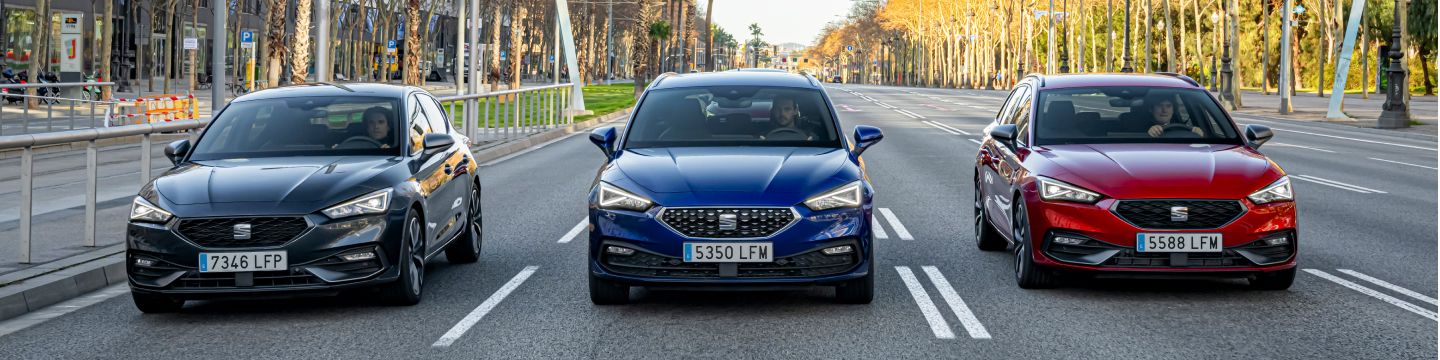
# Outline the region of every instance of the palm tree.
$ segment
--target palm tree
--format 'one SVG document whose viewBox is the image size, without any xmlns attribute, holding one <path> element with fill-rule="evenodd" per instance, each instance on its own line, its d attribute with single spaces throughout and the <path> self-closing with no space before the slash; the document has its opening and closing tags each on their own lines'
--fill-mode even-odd
<svg viewBox="0 0 1440 360">
<path fill-rule="evenodd" d="M 760 38 L 763 34 L 762 30 L 757 23 L 753 23 L 748 26 L 750 32 L 752 36 L 751 45 L 752 57 L 756 58 L 755 59 L 755 63 L 751 66 L 759 67 L 758 46 L 754 46 L 760 44 Z"/>
<path fill-rule="evenodd" d="M 284 42 L 286 21 L 286 9 L 289 2 L 285 0 L 271 0 L 268 6 L 269 18 L 268 38 L 267 42 L 269 53 L 266 66 L 267 82 L 268 86 L 275 86 L 279 84 L 282 72 L 283 61 L 287 49 Z M 224 86 L 224 84 L 214 84 L 211 86 Z"/>
<path fill-rule="evenodd" d="M 295 84 L 301 84 L 306 82 L 306 77 L 308 73 L 310 42 L 310 36 L 309 34 L 312 3 L 312 0 L 297 0 L 296 11 L 295 33 L 292 46 L 293 55 L 291 59 L 291 72 L 292 70 L 291 82 Z"/>
<path fill-rule="evenodd" d="M 671 33 L 671 25 L 667 22 L 663 20 L 652 22 L 649 27 L 648 36 L 651 40 L 651 47 L 656 50 L 654 62 L 658 64 L 661 60 L 661 56 L 659 42 L 669 37 Z"/>
<path fill-rule="evenodd" d="M 406 6 L 407 10 L 406 14 L 405 35 L 405 56 L 402 65 L 403 67 L 402 72 L 403 83 L 407 85 L 420 85 L 420 49 L 419 28 L 420 18 L 419 14 L 420 0 L 408 0 Z"/>
</svg>

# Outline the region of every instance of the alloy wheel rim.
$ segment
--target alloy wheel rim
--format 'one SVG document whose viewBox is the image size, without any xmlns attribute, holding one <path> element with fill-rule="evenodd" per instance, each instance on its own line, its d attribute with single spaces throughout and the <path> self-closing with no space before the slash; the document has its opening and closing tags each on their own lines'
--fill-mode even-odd
<svg viewBox="0 0 1440 360">
<path fill-rule="evenodd" d="M 480 200 L 479 189 L 472 189 L 471 194 L 471 228 L 470 241 L 473 249 L 478 253 L 480 243 L 483 233 L 483 219 L 481 215 L 482 208 Z"/>
<path fill-rule="evenodd" d="M 1028 245 L 1028 236 L 1026 236 L 1028 229 L 1028 220 L 1026 217 L 1023 205 L 1017 205 L 1014 223 L 1014 237 L 1017 244 L 1016 248 L 1015 265 L 1015 269 L 1017 277 L 1023 276 L 1025 270 L 1025 263 L 1023 259 L 1026 254 Z"/>
<path fill-rule="evenodd" d="M 423 278 L 423 272 L 424 252 L 420 234 L 418 220 L 412 218 L 409 225 L 410 229 L 409 234 L 411 246 L 410 262 L 409 266 L 410 270 L 411 289 L 412 294 L 419 294 L 421 290 Z"/>
</svg>

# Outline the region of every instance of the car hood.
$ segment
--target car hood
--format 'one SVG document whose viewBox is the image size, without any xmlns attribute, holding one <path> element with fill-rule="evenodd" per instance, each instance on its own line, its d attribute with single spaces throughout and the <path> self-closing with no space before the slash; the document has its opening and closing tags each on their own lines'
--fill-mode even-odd
<svg viewBox="0 0 1440 360">
<path fill-rule="evenodd" d="M 843 149 L 796 147 L 678 147 L 629 149 L 618 155 L 609 167 L 621 173 L 611 182 L 623 187 L 630 183 L 639 189 L 630 189 L 651 195 L 656 202 L 667 205 L 680 205 L 709 204 L 713 205 L 742 204 L 793 205 L 816 193 L 859 179 L 859 169 L 849 159 L 849 153 Z"/>
<path fill-rule="evenodd" d="M 1056 168 L 1051 171 L 1037 173 L 1087 188 L 1115 198 L 1212 198 L 1239 199 L 1252 193 L 1284 175 L 1280 168 L 1262 155 L 1242 146 L 1219 144 L 1092 144 L 1088 145 L 1059 145 L 1047 146 L 1034 153 Z"/>
<path fill-rule="evenodd" d="M 154 187 L 169 203 L 180 205 L 251 202 L 286 203 L 309 203 L 327 201 L 340 201 L 358 192 L 375 190 L 361 184 L 397 163 L 396 158 L 376 156 L 313 156 L 195 161 L 178 168 L 155 180 Z"/>
</svg>

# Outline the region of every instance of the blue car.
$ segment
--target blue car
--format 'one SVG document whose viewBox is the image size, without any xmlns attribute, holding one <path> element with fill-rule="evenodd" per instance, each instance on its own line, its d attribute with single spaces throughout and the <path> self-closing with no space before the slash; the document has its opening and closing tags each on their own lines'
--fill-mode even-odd
<svg viewBox="0 0 1440 360">
<path fill-rule="evenodd" d="M 870 303 L 873 297 L 872 192 L 861 158 L 862 151 L 883 139 L 879 128 L 856 125 L 851 142 L 843 136 L 837 116 L 818 80 L 806 75 L 758 72 L 723 72 L 660 76 L 646 89 L 623 132 L 607 127 L 594 130 L 589 137 L 607 157 L 589 192 L 589 290 L 595 304 L 622 304 L 629 301 L 631 286 L 701 289 L 726 288 L 743 290 L 835 286 L 837 300 L 843 303 Z"/>
</svg>

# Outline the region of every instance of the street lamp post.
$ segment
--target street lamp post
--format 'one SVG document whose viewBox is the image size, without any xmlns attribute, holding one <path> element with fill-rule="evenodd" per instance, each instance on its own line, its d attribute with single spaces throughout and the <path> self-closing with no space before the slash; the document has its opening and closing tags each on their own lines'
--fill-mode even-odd
<svg viewBox="0 0 1440 360">
<path fill-rule="evenodd" d="M 1233 20 L 1226 16 L 1226 25 L 1223 27 L 1222 34 L 1224 41 L 1221 59 L 1221 77 L 1220 88 L 1222 105 L 1228 107 L 1232 110 L 1237 109 L 1233 91 L 1232 93 L 1233 81 L 1233 69 L 1231 65 L 1231 56 L 1230 52 L 1231 38 L 1234 34 L 1229 27 L 1229 23 Z M 1222 1 L 1222 11 L 1229 15 L 1230 5 L 1228 1 Z"/>
<path fill-rule="evenodd" d="M 1126 0 L 1125 5 L 1125 18 L 1124 37 L 1123 62 L 1121 72 L 1128 73 L 1134 71 L 1131 62 L 1132 61 L 1130 51 L 1130 40 L 1131 4 L 1130 0 Z"/>
<path fill-rule="evenodd" d="M 1070 71 L 1068 53 L 1069 53 L 1070 29 L 1068 21 L 1068 0 L 1062 2 L 1062 13 L 1064 13 L 1063 34 L 1063 38 L 1060 44 L 1062 48 L 1060 58 L 1060 64 L 1059 73 L 1067 73 Z"/>
<path fill-rule="evenodd" d="M 1407 70 L 1403 61 L 1404 37 L 1403 31 L 1405 24 L 1404 16 L 1407 5 L 1407 0 L 1396 0 L 1394 12 L 1394 26 L 1389 53 L 1390 60 L 1387 89 L 1387 98 L 1382 108 L 1383 110 L 1378 120 L 1377 127 L 1390 129 L 1410 127 L 1410 117 L 1407 98 L 1408 92 Z"/>
</svg>

